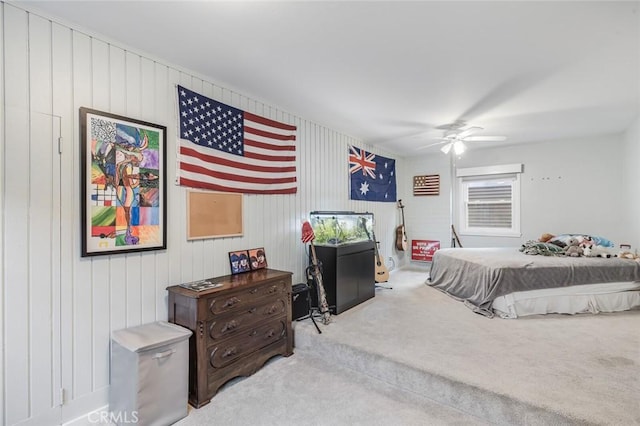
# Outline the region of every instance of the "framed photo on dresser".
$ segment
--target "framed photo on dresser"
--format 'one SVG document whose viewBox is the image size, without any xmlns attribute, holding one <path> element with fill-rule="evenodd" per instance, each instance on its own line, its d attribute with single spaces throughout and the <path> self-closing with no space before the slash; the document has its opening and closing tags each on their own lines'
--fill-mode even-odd
<svg viewBox="0 0 640 426">
<path fill-rule="evenodd" d="M 258 248 L 249 249 L 249 257 L 250 265 L 252 270 L 262 269 L 267 267 L 267 261 L 265 251 L 263 247 Z"/>
<path fill-rule="evenodd" d="M 249 262 L 249 254 L 247 250 L 239 250 L 235 251 L 229 252 L 229 263 L 230 261 L 231 274 L 236 274 L 250 271 L 251 269 Z"/>
</svg>

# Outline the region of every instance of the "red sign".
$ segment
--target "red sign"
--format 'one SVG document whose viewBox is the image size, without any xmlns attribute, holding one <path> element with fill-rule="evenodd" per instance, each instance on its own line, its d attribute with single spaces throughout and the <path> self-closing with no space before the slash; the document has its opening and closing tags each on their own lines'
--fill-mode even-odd
<svg viewBox="0 0 640 426">
<path fill-rule="evenodd" d="M 433 240 L 412 240 L 411 255 L 411 260 L 422 261 L 431 261 L 434 254 L 440 247 L 440 242 Z"/>
</svg>

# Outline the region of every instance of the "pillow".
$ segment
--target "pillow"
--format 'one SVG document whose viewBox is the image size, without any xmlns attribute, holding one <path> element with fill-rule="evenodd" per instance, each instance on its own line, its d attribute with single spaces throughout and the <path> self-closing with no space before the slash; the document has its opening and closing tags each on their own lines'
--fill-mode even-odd
<svg viewBox="0 0 640 426">
<path fill-rule="evenodd" d="M 611 241 L 605 238 L 598 236 L 591 236 L 592 242 L 593 240 L 595 244 L 599 246 L 608 247 L 615 247 L 615 244 Z"/>
<path fill-rule="evenodd" d="M 562 234 L 554 237 L 547 242 L 556 245 L 560 247 L 566 247 L 570 238 L 575 238 L 581 243 L 587 238 L 591 239 L 595 245 L 606 247 L 615 247 L 614 243 L 607 239 L 599 236 L 590 235 L 586 234 Z"/>
</svg>

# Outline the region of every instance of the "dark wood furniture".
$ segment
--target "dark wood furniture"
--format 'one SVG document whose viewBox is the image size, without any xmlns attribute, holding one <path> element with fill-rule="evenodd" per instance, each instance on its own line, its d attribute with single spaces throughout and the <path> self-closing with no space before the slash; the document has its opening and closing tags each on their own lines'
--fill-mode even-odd
<svg viewBox="0 0 640 426">
<path fill-rule="evenodd" d="M 355 243 L 333 246 L 315 245 L 317 259 L 322 263 L 323 281 L 327 297 L 327 301 L 333 313 L 339 314 L 356 305 L 375 296 L 375 249 L 373 241 L 364 241 Z"/>
<path fill-rule="evenodd" d="M 193 331 L 189 344 L 189 403 L 198 408 L 208 403 L 222 385 L 234 377 L 252 375 L 270 358 L 276 355 L 289 356 L 293 353 L 291 318 L 292 273 L 270 269 L 263 269 L 250 272 L 207 279 L 221 285 L 217 288 L 197 292 L 178 285 L 168 287 L 168 320 Z"/>
</svg>

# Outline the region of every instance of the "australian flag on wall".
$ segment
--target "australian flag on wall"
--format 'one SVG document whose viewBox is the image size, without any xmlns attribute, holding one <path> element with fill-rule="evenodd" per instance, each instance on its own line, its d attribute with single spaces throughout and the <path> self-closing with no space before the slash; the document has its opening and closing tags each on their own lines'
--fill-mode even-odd
<svg viewBox="0 0 640 426">
<path fill-rule="evenodd" d="M 396 202 L 396 191 L 395 160 L 373 154 L 349 145 L 350 199 L 355 200 L 360 200 L 384 202 Z"/>
</svg>

